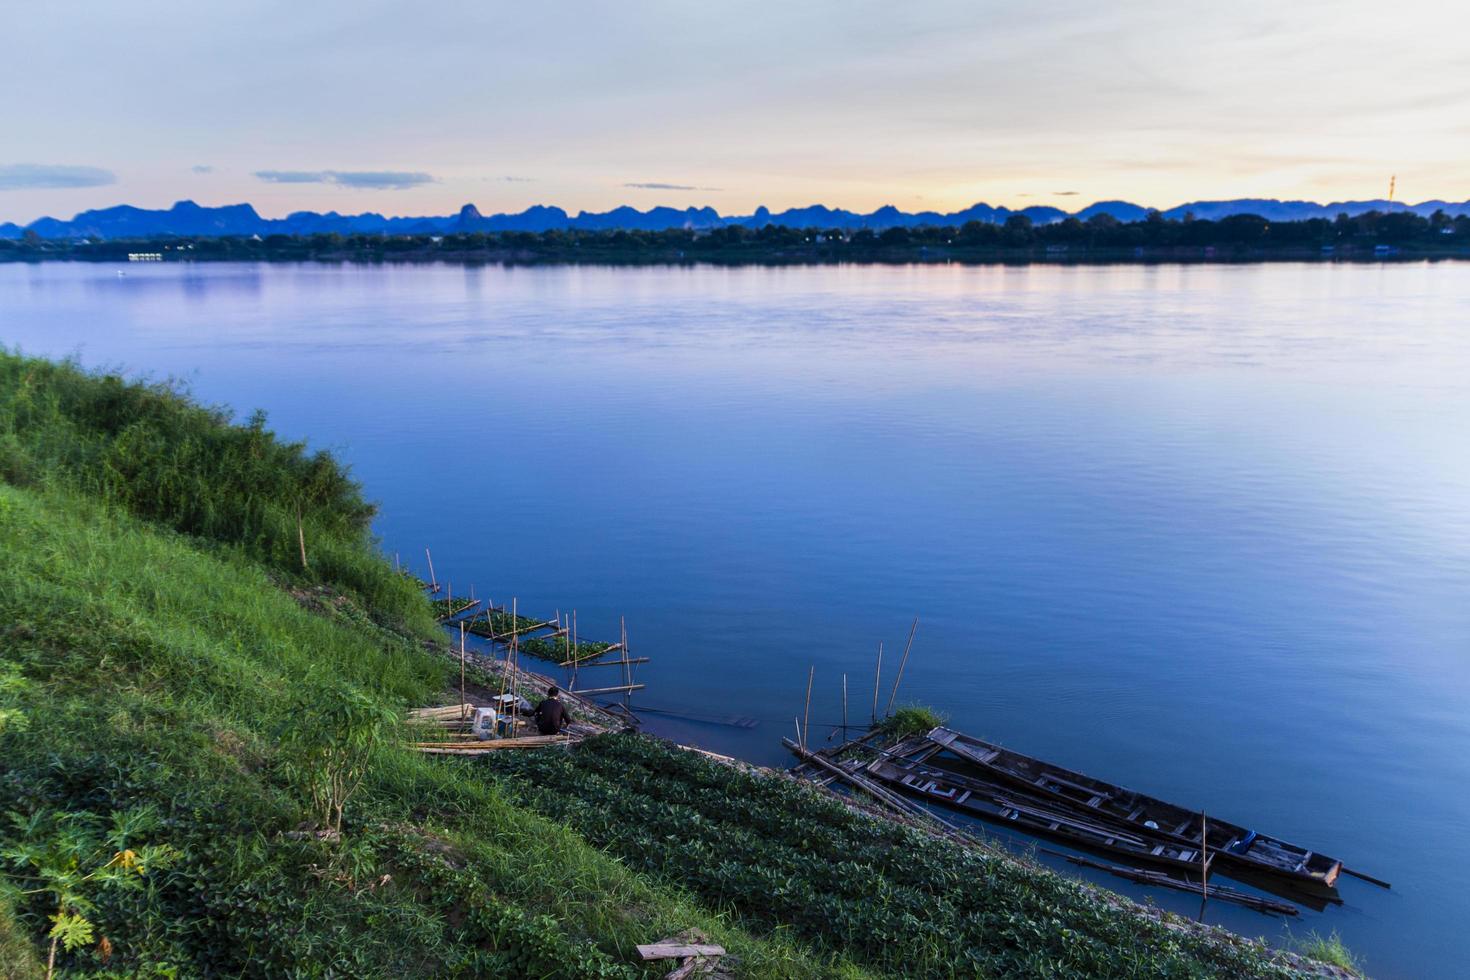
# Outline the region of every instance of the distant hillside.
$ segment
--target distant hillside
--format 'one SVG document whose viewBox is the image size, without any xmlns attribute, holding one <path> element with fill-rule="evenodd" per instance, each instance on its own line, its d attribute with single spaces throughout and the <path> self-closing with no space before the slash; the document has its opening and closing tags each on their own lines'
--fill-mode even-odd
<svg viewBox="0 0 1470 980">
<path fill-rule="evenodd" d="M 655 207 L 645 212 L 626 205 L 601 213 L 582 211 L 574 217 L 559 207 L 536 205 L 518 213 L 484 215 L 471 203 L 454 215 L 390 217 L 373 212 L 351 215 L 302 211 L 277 219 L 262 218 L 250 203 L 207 208 L 192 201 L 180 201 L 168 209 L 150 210 L 127 205 L 81 212 L 68 221 L 45 216 L 25 226 L 0 223 L 0 238 L 19 239 L 29 230 L 47 239 L 102 238 L 140 238 L 171 235 L 197 237 L 339 234 L 436 234 L 474 232 L 577 230 L 582 231 L 663 231 L 671 229 L 705 230 L 732 226 L 760 228 L 772 225 L 784 227 L 882 231 L 893 227 L 961 226 L 971 221 L 1000 225 L 1017 213 L 1040 225 L 1075 217 L 1084 221 L 1102 213 L 1124 222 L 1140 221 L 1152 209 L 1125 201 L 1098 202 L 1073 213 L 1042 205 L 1016 210 L 979 203 L 956 212 L 905 212 L 889 204 L 867 214 L 817 205 L 774 212 L 762 206 L 749 215 L 723 216 L 712 207 Z M 1239 214 L 1255 214 L 1274 222 L 1359 215 L 1370 211 L 1407 212 L 1427 217 L 1440 210 L 1451 216 L 1470 214 L 1470 202 L 1427 201 L 1414 205 L 1378 200 L 1329 203 L 1264 199 L 1189 202 L 1161 211 L 1166 217 L 1218 219 Z"/>
</svg>

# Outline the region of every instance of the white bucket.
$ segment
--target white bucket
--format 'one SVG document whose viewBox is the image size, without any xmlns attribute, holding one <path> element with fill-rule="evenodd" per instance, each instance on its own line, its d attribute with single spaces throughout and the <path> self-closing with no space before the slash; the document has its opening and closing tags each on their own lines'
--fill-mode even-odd
<svg viewBox="0 0 1470 980">
<path fill-rule="evenodd" d="M 476 707 L 471 730 L 479 740 L 489 740 L 495 738 L 498 719 L 498 713 L 494 708 L 482 707 Z"/>
</svg>

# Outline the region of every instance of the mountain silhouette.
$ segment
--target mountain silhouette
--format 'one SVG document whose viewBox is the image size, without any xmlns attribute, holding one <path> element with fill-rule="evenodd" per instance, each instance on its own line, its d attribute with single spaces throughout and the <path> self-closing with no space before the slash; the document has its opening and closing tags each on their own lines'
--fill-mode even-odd
<svg viewBox="0 0 1470 980">
<path fill-rule="evenodd" d="M 626 205 L 604 212 L 579 212 L 574 218 L 557 206 L 534 205 L 518 213 L 483 215 L 473 203 L 464 205 L 457 214 L 444 216 L 385 216 L 375 211 L 352 215 L 299 211 L 277 219 L 262 218 L 250 203 L 207 207 L 185 199 L 166 209 L 152 210 L 126 205 L 80 212 L 69 220 L 44 217 L 23 226 L 11 222 L 0 224 L 0 238 L 18 239 L 28 231 L 53 239 L 153 237 L 158 236 L 207 237 L 327 234 L 444 234 L 448 233 L 564 230 L 615 231 L 709 230 L 730 225 L 756 229 L 770 225 L 802 228 L 881 231 L 891 227 L 960 226 L 972 220 L 1000 225 L 1017 213 L 1040 225 L 1075 217 L 1084 221 L 1103 213 L 1124 222 L 1142 220 L 1151 209 L 1127 201 L 1102 201 L 1071 213 L 1051 206 L 1033 206 L 1017 210 L 980 203 L 950 214 L 928 211 L 910 213 L 888 204 L 866 214 L 817 204 L 773 213 L 763 205 L 747 216 L 721 216 L 713 207 L 655 207 L 645 212 Z M 1426 217 L 1441 209 L 1450 215 L 1470 214 L 1470 201 L 1456 203 L 1434 200 L 1412 205 L 1378 200 L 1320 203 L 1305 201 L 1249 198 L 1185 203 L 1162 211 L 1164 218 L 1215 220 L 1237 214 L 1254 214 L 1273 222 L 1356 215 L 1370 211 L 1407 211 Z"/>
</svg>

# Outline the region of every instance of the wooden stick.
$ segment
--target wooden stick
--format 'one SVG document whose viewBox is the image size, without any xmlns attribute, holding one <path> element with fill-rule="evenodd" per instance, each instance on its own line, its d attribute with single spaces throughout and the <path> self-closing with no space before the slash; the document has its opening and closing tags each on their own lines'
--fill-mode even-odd
<svg viewBox="0 0 1470 980">
<path fill-rule="evenodd" d="M 627 638 L 625 618 L 620 615 L 620 632 L 621 658 L 623 665 L 624 683 L 629 689 L 624 696 L 624 705 L 629 704 L 632 681 L 631 667 L 627 661 Z"/>
<path fill-rule="evenodd" d="M 563 666 L 573 666 L 581 664 L 588 664 L 612 653 L 617 652 L 623 649 L 623 643 L 614 643 L 599 651 L 569 662 Z M 608 661 L 605 663 L 616 665 L 621 665 L 622 661 Z"/>
<path fill-rule="evenodd" d="M 1037 851 L 1063 858 L 1072 863 L 1085 867 L 1095 868 L 1135 882 L 1199 894 L 1201 887 L 1191 881 L 1173 878 L 1161 871 L 1108 864 L 1045 847 L 1038 847 Z M 1217 899 L 1236 903 L 1257 911 L 1294 916 L 1300 913 L 1296 906 L 1267 899 L 1224 886 L 1214 886 L 1213 895 Z"/>
<path fill-rule="evenodd" d="M 924 807 L 906 799 L 859 774 L 842 769 L 821 756 L 783 738 L 783 744 L 801 759 L 829 772 L 837 778 L 861 789 L 892 808 L 909 815 L 920 817 L 938 824 L 956 836 L 961 833 L 956 826 Z"/>
<path fill-rule="evenodd" d="M 814 665 L 809 666 L 809 675 L 806 693 L 803 730 L 803 734 L 809 737 L 810 700 L 814 676 Z M 806 748 L 806 743 L 802 742 L 803 748 Z"/>
<path fill-rule="evenodd" d="M 580 696 L 584 696 L 596 694 L 623 692 L 645 688 L 646 684 L 630 684 L 626 685 L 618 685 L 607 687 L 590 689 L 576 690 L 568 692 Z"/>
<path fill-rule="evenodd" d="M 466 703 L 465 691 L 466 685 L 466 631 L 465 624 L 461 621 L 460 626 L 460 683 L 461 705 Z"/>
<path fill-rule="evenodd" d="M 918 623 L 917 615 L 911 627 L 897 676 L 895 680 L 885 714 L 891 715 L 893 705 L 910 651 Z"/>
<path fill-rule="evenodd" d="M 436 593 L 439 591 L 435 574 L 432 563 L 432 558 L 430 553 L 430 549 L 427 547 L 425 548 L 426 558 L 428 562 L 431 579 L 430 584 L 433 592 Z"/>
<path fill-rule="evenodd" d="M 518 716 L 519 696 L 517 687 L 518 673 L 518 632 L 513 631 L 507 653 L 511 663 L 511 688 L 510 692 L 513 696 L 511 732 L 514 737 Z M 518 622 L 518 598 L 513 596 L 512 605 L 512 625 Z"/>
<path fill-rule="evenodd" d="M 1344 866 L 1340 869 L 1342 873 L 1355 877 L 1386 889 L 1391 889 L 1392 885 L 1388 882 Z"/>
<path fill-rule="evenodd" d="M 842 708 L 842 742 L 847 742 L 848 714 L 848 695 L 847 674 L 843 672 L 842 679 L 842 689 L 843 693 Z"/>
<path fill-rule="evenodd" d="M 578 662 L 579 664 L 590 667 L 607 666 L 623 666 L 624 661 L 599 661 L 590 659 Z M 628 664 L 640 664 L 650 662 L 650 658 L 646 657 L 641 657 L 637 658 L 631 658 L 625 662 Z"/>
<path fill-rule="evenodd" d="M 636 947 L 642 960 L 647 961 L 651 960 L 700 956 L 723 956 L 726 949 L 717 945 L 704 945 L 682 944 L 670 942 L 662 942 L 653 944 L 640 945 Z"/>
<path fill-rule="evenodd" d="M 1208 891 L 1209 849 L 1207 841 L 1207 824 L 1205 812 L 1201 810 L 1201 841 L 1200 854 L 1202 879 L 1201 886 L 1202 900 L 1207 901 L 1209 896 Z"/>
<path fill-rule="evenodd" d="M 877 721 L 877 707 L 881 674 L 881 666 L 883 645 L 880 640 L 877 657 L 877 664 L 875 670 L 875 681 L 873 701 L 872 721 L 875 725 Z"/>
<path fill-rule="evenodd" d="M 301 511 L 298 503 L 297 512 L 297 521 L 301 563 L 304 571 L 308 568 L 306 548 L 304 540 L 304 534 Z"/>
</svg>

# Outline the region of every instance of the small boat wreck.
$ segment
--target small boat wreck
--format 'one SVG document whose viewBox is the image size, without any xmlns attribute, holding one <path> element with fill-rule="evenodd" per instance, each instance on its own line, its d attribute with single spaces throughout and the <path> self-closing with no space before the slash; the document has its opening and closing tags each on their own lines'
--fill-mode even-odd
<svg viewBox="0 0 1470 980">
<path fill-rule="evenodd" d="M 1341 902 L 1336 889 L 1341 874 L 1353 875 L 1387 888 L 1387 883 L 1344 867 L 1342 861 L 1287 841 L 1040 760 L 943 727 L 878 750 L 862 771 L 874 781 L 929 803 L 1136 865 L 1153 866 L 1173 875 L 1199 877 L 1218 872 L 1310 906 Z"/>
</svg>

